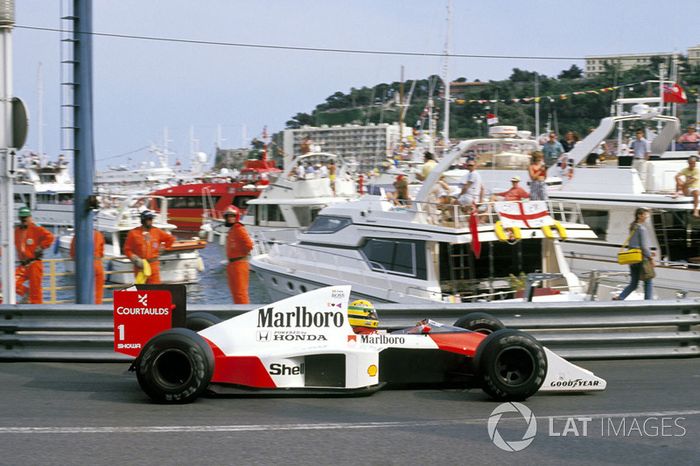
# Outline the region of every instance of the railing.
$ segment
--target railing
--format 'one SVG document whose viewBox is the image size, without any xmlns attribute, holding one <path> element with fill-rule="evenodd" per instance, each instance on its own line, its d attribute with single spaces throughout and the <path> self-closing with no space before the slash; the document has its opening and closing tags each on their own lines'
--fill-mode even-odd
<svg viewBox="0 0 700 466">
<path fill-rule="evenodd" d="M 653 357 L 700 357 L 700 299 L 633 302 L 554 303 L 515 303 L 437 304 L 423 305 L 385 304 L 377 306 L 381 327 L 389 330 L 408 327 L 425 318 L 452 325 L 458 318 L 472 312 L 486 312 L 501 320 L 508 327 L 521 329 L 533 335 L 546 346 L 568 359 L 648 358 Z M 126 361 L 127 357 L 113 352 L 113 322 L 111 305 L 78 305 L 0 305 L 0 361 Z M 258 307 L 249 305 L 190 305 L 188 312 L 203 311 L 212 313 L 222 318 L 229 318 Z"/>
<path fill-rule="evenodd" d="M 477 216 L 477 224 L 482 225 L 493 225 L 500 220 L 493 201 L 478 203 L 473 207 L 466 208 L 456 204 L 447 204 L 430 202 L 402 201 L 395 207 L 399 209 L 413 209 L 425 215 L 428 223 L 436 225 L 460 229 L 469 228 L 469 219 L 472 214 Z M 583 218 L 578 205 L 569 205 L 560 201 L 546 201 L 550 215 L 557 222 L 581 222 Z M 526 201 L 507 201 L 511 202 L 528 202 Z"/>
</svg>

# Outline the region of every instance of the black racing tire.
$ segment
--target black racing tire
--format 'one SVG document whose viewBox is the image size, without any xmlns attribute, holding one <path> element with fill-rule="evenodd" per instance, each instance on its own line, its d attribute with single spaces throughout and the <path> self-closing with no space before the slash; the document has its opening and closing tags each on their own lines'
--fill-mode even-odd
<svg viewBox="0 0 700 466">
<path fill-rule="evenodd" d="M 474 312 L 460 318 L 454 323 L 454 326 L 473 331 L 489 335 L 495 332 L 506 328 L 504 324 L 498 319 L 486 313 L 480 312 Z"/>
<path fill-rule="evenodd" d="M 210 313 L 204 312 L 194 312 L 192 313 L 188 313 L 186 317 L 186 328 L 198 332 L 216 324 L 217 324 L 223 321 L 217 316 Z"/>
<path fill-rule="evenodd" d="M 547 371 L 547 360 L 545 351 L 541 344 L 531 336 L 523 332 L 511 329 L 504 329 L 493 333 L 483 340 L 477 349 L 475 360 L 475 365 L 482 383 L 482 388 L 489 396 L 499 401 L 519 401 L 524 400 L 537 392 L 544 381 Z"/>
<path fill-rule="evenodd" d="M 146 343 L 135 363 L 138 382 L 144 392 L 154 401 L 160 403 L 188 403 L 193 401 L 206 390 L 211 380 L 214 369 L 214 355 L 211 348 L 204 339 L 192 330 L 183 328 L 172 328 L 153 337 Z"/>
</svg>

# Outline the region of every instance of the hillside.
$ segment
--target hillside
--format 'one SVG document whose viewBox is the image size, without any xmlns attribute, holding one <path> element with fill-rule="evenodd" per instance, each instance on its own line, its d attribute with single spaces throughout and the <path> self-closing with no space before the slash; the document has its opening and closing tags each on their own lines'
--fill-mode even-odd
<svg viewBox="0 0 700 466">
<path fill-rule="evenodd" d="M 643 83 L 647 80 L 658 79 L 648 67 L 638 67 L 622 73 L 609 64 L 603 74 L 595 78 L 584 79 L 580 68 L 573 65 L 555 78 L 515 68 L 508 80 L 482 82 L 477 79 L 471 82 L 464 78 L 455 79 L 451 93 L 453 103 L 450 108 L 450 136 L 454 139 L 476 137 L 486 131 L 485 115 L 492 112 L 498 116 L 500 124 L 512 124 L 524 129 L 534 130 L 535 87 L 536 75 L 539 81 L 540 109 L 540 128 L 543 132 L 547 123 L 561 134 L 569 130 L 585 135 L 589 127 L 595 127 L 601 118 L 609 115 L 612 102 L 623 92 L 625 97 L 634 97 L 658 95 L 658 84 Z M 401 82 L 379 84 L 372 87 L 352 88 L 349 93 L 335 92 L 310 113 L 298 113 L 286 123 L 287 128 L 298 128 L 304 125 L 333 125 L 350 123 L 363 124 L 369 123 L 394 122 L 399 120 Z M 406 125 L 427 127 L 426 112 L 429 97 L 433 96 L 438 116 L 438 128 L 442 128 L 443 82 L 437 75 L 403 85 L 403 95 L 407 96 L 412 86 L 414 87 L 404 121 Z M 700 84 L 700 66 L 690 67 L 682 60 L 679 70 L 681 75 L 680 84 L 685 88 L 689 98 L 689 104 L 679 106 L 679 114 L 684 124 L 694 120 L 697 89 Z"/>
</svg>

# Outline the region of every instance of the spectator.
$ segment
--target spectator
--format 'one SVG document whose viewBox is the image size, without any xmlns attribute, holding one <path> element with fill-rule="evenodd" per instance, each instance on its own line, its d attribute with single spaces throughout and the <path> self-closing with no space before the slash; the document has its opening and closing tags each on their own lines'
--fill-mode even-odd
<svg viewBox="0 0 700 466">
<path fill-rule="evenodd" d="M 546 187 L 546 168 L 543 161 L 543 154 L 540 152 L 534 152 L 532 155 L 532 159 L 528 169 L 530 180 L 530 200 L 547 200 L 548 198 Z"/>
<path fill-rule="evenodd" d="M 631 143 L 630 148 L 633 153 L 633 157 L 632 166 L 639 172 L 641 172 L 642 162 L 645 160 L 649 160 L 651 153 L 650 143 L 644 137 L 644 131 L 640 129 L 635 132 L 635 140 Z"/>
<path fill-rule="evenodd" d="M 561 142 L 564 152 L 568 153 L 571 151 L 579 140 L 578 134 L 572 131 L 568 131 L 565 135 L 565 138 Z"/>
<path fill-rule="evenodd" d="M 325 163 L 322 163 L 318 168 L 318 172 L 319 178 L 326 178 L 329 176 L 329 172 L 328 168 Z"/>
<path fill-rule="evenodd" d="M 694 204 L 692 215 L 697 218 L 700 214 L 698 210 L 698 206 L 700 187 L 700 169 L 696 167 L 698 156 L 691 156 L 688 160 L 688 167 L 684 168 L 675 175 L 676 187 L 676 194 L 682 194 L 686 196 L 692 196 Z M 700 148 L 698 152 L 700 155 Z"/>
<path fill-rule="evenodd" d="M 416 178 L 420 181 L 425 181 L 430 173 L 435 167 L 437 164 L 432 153 L 427 150 L 424 154 L 424 163 L 422 167 L 421 173 L 416 173 Z"/>
<path fill-rule="evenodd" d="M 640 278 L 644 281 L 644 299 L 649 300 L 653 299 L 653 291 L 652 278 L 642 277 L 644 262 L 648 261 L 653 269 L 653 253 L 651 249 L 650 237 L 645 224 L 649 216 L 649 209 L 645 208 L 637 208 L 635 212 L 635 220 L 630 226 L 630 234 L 626 242 L 629 248 L 637 248 L 642 250 L 643 261 L 635 264 L 630 264 L 630 270 L 631 280 L 629 284 L 614 300 L 624 300 L 631 292 L 635 291 L 638 285 Z"/>
<path fill-rule="evenodd" d="M 542 146 L 542 153 L 544 157 L 544 164 L 546 169 L 555 164 L 560 155 L 564 152 L 563 146 L 557 139 L 556 133 L 550 131 L 548 141 Z"/>
<path fill-rule="evenodd" d="M 468 211 L 476 204 L 483 202 L 483 198 L 484 190 L 480 174 L 476 170 L 476 161 L 468 161 L 467 166 L 468 172 L 462 180 L 462 187 L 457 200 L 460 205 Z"/>
<path fill-rule="evenodd" d="M 494 193 L 495 200 L 514 201 L 520 201 L 529 198 L 530 194 L 520 186 L 520 178 L 517 176 L 515 176 L 510 179 L 512 185 L 511 188 L 506 191 L 498 193 Z"/>
<path fill-rule="evenodd" d="M 699 136 L 694 125 L 691 125 L 687 127 L 686 133 L 682 134 L 678 139 L 677 142 L 682 143 L 698 143 L 700 140 L 700 134 Z"/>
<path fill-rule="evenodd" d="M 557 161 L 557 166 L 559 170 L 559 175 L 562 181 L 567 180 L 571 180 L 573 177 L 574 167 L 574 163 L 573 159 L 569 157 L 568 153 L 562 153 L 559 157 Z"/>
<path fill-rule="evenodd" d="M 407 205 L 410 203 L 410 199 L 408 191 L 408 181 L 404 175 L 397 175 L 397 176 L 393 184 L 395 189 L 394 198 L 394 203 L 397 205 Z"/>
</svg>

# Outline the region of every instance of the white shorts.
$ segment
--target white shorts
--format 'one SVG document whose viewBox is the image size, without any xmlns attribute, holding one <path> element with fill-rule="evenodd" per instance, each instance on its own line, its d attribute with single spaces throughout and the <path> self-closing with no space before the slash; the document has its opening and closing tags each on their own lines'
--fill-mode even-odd
<svg viewBox="0 0 700 466">
<path fill-rule="evenodd" d="M 468 193 L 464 193 L 466 194 L 463 194 L 458 197 L 458 201 L 460 205 L 465 206 L 472 205 L 475 201 L 475 199 L 473 195 Z"/>
</svg>

